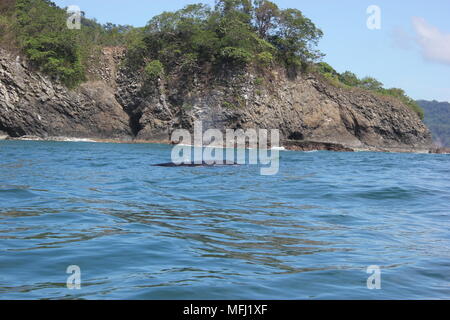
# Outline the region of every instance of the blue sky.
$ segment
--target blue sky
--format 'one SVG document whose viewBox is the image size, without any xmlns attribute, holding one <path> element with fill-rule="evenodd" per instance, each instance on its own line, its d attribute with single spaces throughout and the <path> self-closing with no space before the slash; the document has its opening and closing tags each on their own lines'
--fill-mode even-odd
<svg viewBox="0 0 450 320">
<path fill-rule="evenodd" d="M 273 0 L 282 8 L 298 8 L 325 32 L 318 48 L 327 55 L 324 59 L 340 72 L 349 70 L 361 77 L 372 76 L 384 83 L 386 87 L 401 87 L 413 98 L 444 101 L 450 101 L 450 0 L 389 0 L 369 0 Z M 177 10 L 187 4 L 201 2 L 213 4 L 215 0 L 165 0 L 53 0 L 56 4 L 62 7 L 77 5 L 91 18 L 95 18 L 102 23 L 109 22 L 139 26 L 144 26 L 151 17 L 165 11 Z M 365 24 L 369 16 L 366 11 L 370 5 L 377 5 L 381 10 L 381 30 L 369 30 Z"/>
</svg>

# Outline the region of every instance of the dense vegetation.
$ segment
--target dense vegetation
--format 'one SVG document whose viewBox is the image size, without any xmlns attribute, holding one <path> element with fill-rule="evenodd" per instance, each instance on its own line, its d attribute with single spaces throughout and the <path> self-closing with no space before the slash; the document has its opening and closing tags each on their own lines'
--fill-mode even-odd
<svg viewBox="0 0 450 320">
<path fill-rule="evenodd" d="M 14 32 L 15 36 L 15 45 L 25 53 L 32 64 L 49 75 L 61 81 L 69 87 L 73 87 L 85 80 L 85 69 L 88 57 L 93 54 L 96 48 L 107 45 L 121 45 L 126 42 L 125 35 L 130 32 L 132 28 L 109 24 L 102 26 L 94 21 L 83 17 L 81 21 L 82 26 L 80 30 L 72 30 L 67 27 L 66 22 L 68 17 L 67 12 L 48 0 L 2 0 L 0 25 L 4 35 Z M 4 44 L 6 39 L 0 39 Z"/>
<path fill-rule="evenodd" d="M 165 12 L 151 19 L 144 28 L 135 28 L 128 26 L 118 26 L 110 23 L 102 25 L 91 19 L 82 18 L 80 30 L 72 30 L 66 27 L 67 12 L 48 0 L 2 0 L 0 7 L 0 45 L 15 45 L 27 55 L 30 61 L 39 69 L 70 87 L 74 87 L 84 80 L 89 59 L 100 48 L 106 46 L 128 46 L 128 52 L 126 61 L 129 67 L 144 74 L 151 81 L 173 72 L 191 75 L 209 66 L 230 69 L 241 69 L 252 66 L 259 70 L 267 70 L 274 66 L 282 66 L 291 74 L 296 74 L 300 71 L 316 72 L 321 74 L 333 84 L 342 87 L 357 87 L 400 99 L 423 118 L 423 110 L 399 88 L 384 89 L 382 83 L 370 77 L 360 79 L 350 71 L 340 74 L 324 62 L 316 63 L 324 55 L 315 48 L 323 35 L 321 30 L 298 9 L 281 9 L 273 2 L 266 0 L 217 0 L 214 7 L 202 4 L 193 4 L 174 12 Z"/>
<path fill-rule="evenodd" d="M 1 0 L 0 5 L 0 46 L 10 49 L 14 49 L 15 39 L 15 32 L 14 27 L 15 25 L 14 20 L 15 22 L 14 8 L 15 0 Z"/>
<path fill-rule="evenodd" d="M 217 0 L 214 8 L 203 4 L 193 4 L 175 12 L 165 12 L 151 19 L 143 31 L 140 38 L 131 46 L 129 61 L 132 65 L 137 66 L 155 61 L 159 61 L 167 71 L 175 70 L 189 72 L 197 70 L 206 64 L 217 66 L 240 67 L 252 64 L 267 67 L 274 63 L 282 64 L 290 68 L 297 69 L 307 62 L 315 60 L 322 55 L 314 48 L 323 33 L 307 18 L 298 10 L 294 9 L 280 10 L 273 2 L 261 0 L 254 1 L 248 0 Z"/>
<path fill-rule="evenodd" d="M 434 140 L 439 144 L 446 147 L 450 147 L 450 103 L 446 102 L 430 101 L 420 100 L 416 102 L 425 110 L 425 118 L 424 122 L 430 129 L 432 131 Z"/>
<path fill-rule="evenodd" d="M 395 97 L 400 100 L 411 109 L 418 114 L 423 121 L 425 115 L 424 110 L 413 99 L 406 95 L 405 90 L 398 88 L 392 88 L 386 89 L 381 82 L 372 77 L 365 77 L 360 79 L 353 73 L 349 71 L 340 74 L 328 64 L 324 62 L 321 62 L 315 65 L 315 69 L 332 83 L 333 85 L 346 88 L 351 87 L 356 87 L 364 89 L 383 95 Z"/>
</svg>

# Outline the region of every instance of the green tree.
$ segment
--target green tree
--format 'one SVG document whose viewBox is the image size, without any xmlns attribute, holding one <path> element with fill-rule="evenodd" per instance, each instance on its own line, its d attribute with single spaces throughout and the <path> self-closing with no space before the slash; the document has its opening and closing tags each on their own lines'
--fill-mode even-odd
<svg viewBox="0 0 450 320">
<path fill-rule="evenodd" d="M 332 66 L 325 62 L 321 62 L 317 64 L 317 69 L 319 73 L 324 74 L 330 74 L 334 76 L 340 75 L 338 73 Z"/>
<path fill-rule="evenodd" d="M 66 22 L 67 16 L 65 11 L 59 8 L 53 3 L 47 0 L 16 0 L 16 10 L 17 22 L 19 33 L 19 42 L 32 63 L 43 71 L 55 78 L 60 80 L 67 85 L 72 87 L 84 80 L 84 72 L 81 60 L 79 41 L 79 37 L 76 30 L 69 30 L 66 26 Z"/>
<path fill-rule="evenodd" d="M 52 77 L 61 81 L 69 87 L 73 87 L 86 79 L 85 74 L 86 66 L 90 64 L 93 55 L 100 48 L 104 46 L 122 46 L 135 36 L 134 28 L 130 26 L 124 26 L 108 23 L 104 25 L 99 24 L 93 19 L 87 19 L 82 12 L 81 29 L 77 30 L 68 29 L 66 23 L 68 16 L 66 10 L 58 7 L 52 2 L 48 0 L 16 0 L 14 5 L 16 19 L 15 30 L 20 47 L 35 67 L 46 73 Z M 6 1 L 11 4 L 11 0 L 1 0 Z"/>
<path fill-rule="evenodd" d="M 216 0 L 215 10 L 219 12 L 222 17 L 227 17 L 240 20 L 245 23 L 250 24 L 253 8 L 251 0 Z"/>
<path fill-rule="evenodd" d="M 339 75 L 339 80 L 346 85 L 353 87 L 359 86 L 360 85 L 360 81 L 358 77 L 353 73 L 349 71 L 347 71 Z"/>
<path fill-rule="evenodd" d="M 252 54 L 246 50 L 241 48 L 233 47 L 224 47 L 221 52 L 221 56 L 225 62 L 226 61 L 232 63 L 236 65 L 244 65 L 250 62 L 252 58 Z"/>
<path fill-rule="evenodd" d="M 186 66 L 185 60 L 189 58 L 189 64 L 193 66 L 203 61 L 209 61 L 213 60 L 213 55 L 218 53 L 218 39 L 214 30 L 210 23 L 211 12 L 209 7 L 205 5 L 200 4 L 196 5 L 190 5 L 181 10 L 174 12 L 166 12 L 153 18 L 143 30 L 144 35 L 142 40 L 135 43 L 131 51 L 135 57 L 158 59 L 166 66 L 168 70 L 181 66 Z"/>
<path fill-rule="evenodd" d="M 313 61 L 323 56 L 319 51 L 314 49 L 323 35 L 322 31 L 316 27 L 311 20 L 303 16 L 302 12 L 296 9 L 286 9 L 281 12 L 278 20 L 277 33 L 271 40 L 278 49 L 283 61 L 289 65 L 298 66 L 303 62 Z"/>
<path fill-rule="evenodd" d="M 280 11 L 274 3 L 266 0 L 234 0 L 217 0 L 214 9 L 206 5 L 200 4 L 189 5 L 182 9 L 174 12 L 165 12 L 151 19 L 142 32 L 142 36 L 132 43 L 128 52 L 128 60 L 138 68 L 143 68 L 146 62 L 153 60 L 160 60 L 169 74 L 173 70 L 190 70 L 199 69 L 200 65 L 207 63 L 218 65 L 223 64 L 241 66 L 252 63 L 268 66 L 276 59 L 286 65 L 298 66 L 305 62 L 312 60 L 320 56 L 319 52 L 313 49 L 322 35 L 321 31 L 308 19 L 304 17 L 300 11 L 292 9 Z M 113 30 L 115 26 L 108 26 L 107 30 Z"/>
<path fill-rule="evenodd" d="M 383 89 L 383 83 L 382 83 L 374 78 L 372 77 L 366 77 L 362 79 L 361 80 L 359 86 L 365 89 L 371 90 L 374 91 L 378 90 Z"/>
<path fill-rule="evenodd" d="M 270 30 L 276 29 L 277 21 L 280 15 L 280 11 L 277 5 L 271 1 L 263 0 L 255 0 L 254 3 L 255 6 L 254 11 L 256 28 L 260 37 L 264 39 L 268 39 L 268 34 Z"/>
</svg>

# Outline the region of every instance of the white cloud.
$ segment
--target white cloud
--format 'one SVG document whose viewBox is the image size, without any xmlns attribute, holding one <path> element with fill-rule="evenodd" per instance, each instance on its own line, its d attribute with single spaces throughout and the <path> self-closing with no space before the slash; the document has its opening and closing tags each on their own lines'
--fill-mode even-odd
<svg viewBox="0 0 450 320">
<path fill-rule="evenodd" d="M 431 61 L 442 63 L 450 65 L 450 33 L 445 33 L 436 27 L 429 24 L 424 18 L 418 17 L 413 17 L 412 21 L 414 29 L 416 33 L 416 39 L 418 44 L 421 48 L 423 56 L 427 59 Z"/>
</svg>

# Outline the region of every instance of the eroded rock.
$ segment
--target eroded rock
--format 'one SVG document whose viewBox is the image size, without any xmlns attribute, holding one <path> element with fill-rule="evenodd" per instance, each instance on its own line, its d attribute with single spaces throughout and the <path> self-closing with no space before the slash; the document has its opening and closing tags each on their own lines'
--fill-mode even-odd
<svg viewBox="0 0 450 320">
<path fill-rule="evenodd" d="M 23 59 L 18 59 L 0 48 L 0 130 L 12 137 L 32 135 L 44 138 L 54 136 L 65 136 L 77 138 L 110 139 L 169 142 L 171 133 L 178 128 L 192 129 L 195 121 L 202 120 L 204 129 L 279 129 L 282 142 L 297 150 L 361 150 L 415 152 L 428 152 L 432 145 L 430 132 L 414 112 L 394 98 L 381 96 L 359 89 L 343 89 L 334 87 L 316 76 L 308 75 L 291 79 L 282 72 L 273 71 L 262 80 L 248 71 L 233 73 L 216 74 L 206 71 L 202 74 L 184 75 L 172 74 L 156 82 L 148 82 L 142 75 L 119 66 L 124 51 L 117 49 L 103 50 L 99 71 L 87 73 L 92 79 L 75 90 L 69 90 L 30 68 Z"/>
</svg>

